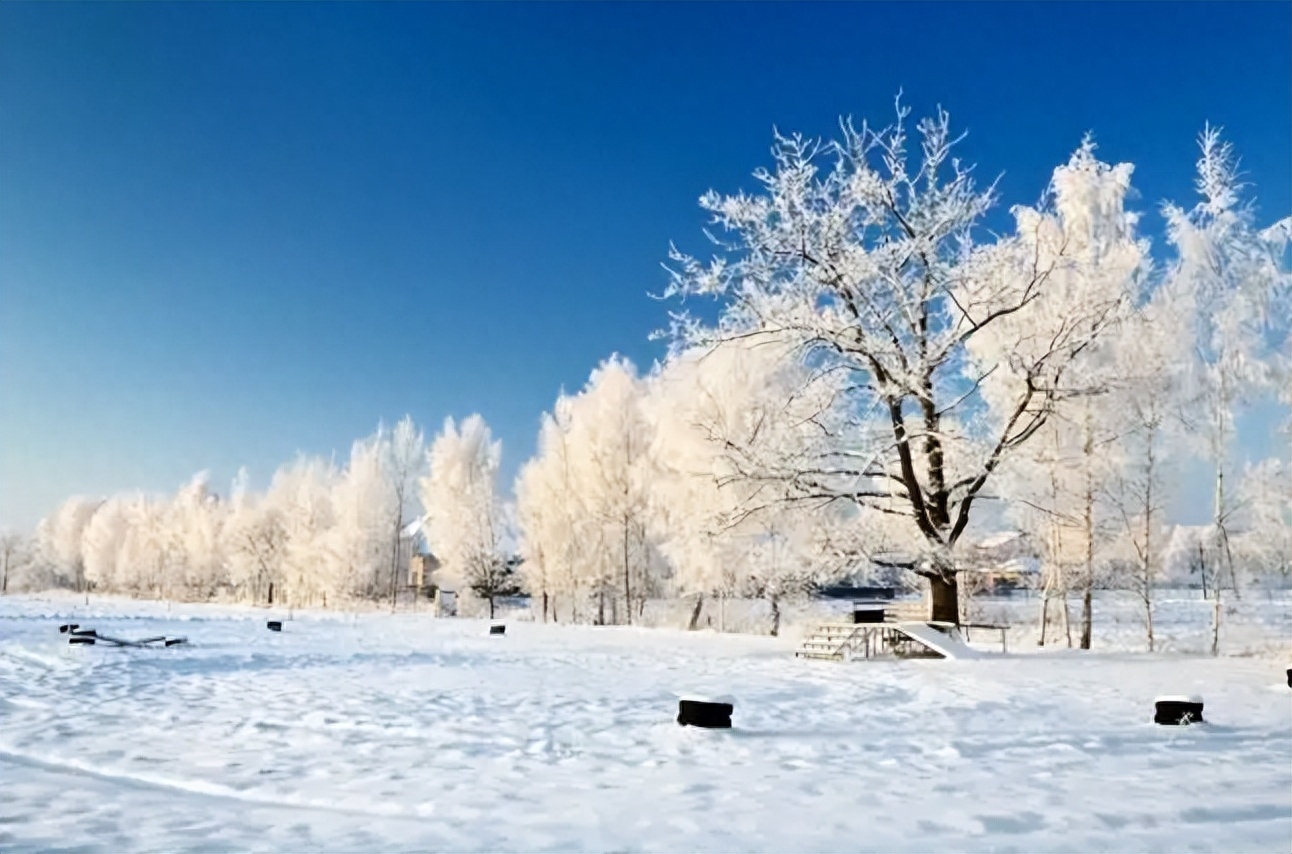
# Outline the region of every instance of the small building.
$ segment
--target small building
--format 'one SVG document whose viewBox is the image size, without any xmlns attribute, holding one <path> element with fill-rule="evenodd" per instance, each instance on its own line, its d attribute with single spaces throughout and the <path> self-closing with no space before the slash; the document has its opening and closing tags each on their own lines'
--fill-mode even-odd
<svg viewBox="0 0 1292 854">
<path fill-rule="evenodd" d="M 430 585 L 432 573 L 440 567 L 440 562 L 434 555 L 427 553 L 415 553 L 410 556 L 408 579 L 408 585 L 419 590 Z"/>
<path fill-rule="evenodd" d="M 406 585 L 417 590 L 428 589 L 432 586 L 432 574 L 442 563 L 429 551 L 422 519 L 416 519 L 402 529 L 400 540 L 400 562 L 407 567 Z"/>
<path fill-rule="evenodd" d="M 1005 531 L 991 535 L 972 545 L 962 563 L 962 572 L 969 574 L 979 588 L 985 591 L 1003 591 L 1034 586 L 1040 571 L 1040 560 L 1027 536 L 1017 531 Z"/>
</svg>

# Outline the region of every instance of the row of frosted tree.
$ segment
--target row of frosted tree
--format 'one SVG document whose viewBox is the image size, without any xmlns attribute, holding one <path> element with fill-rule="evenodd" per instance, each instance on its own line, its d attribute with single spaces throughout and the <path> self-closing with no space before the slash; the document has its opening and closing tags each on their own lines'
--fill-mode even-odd
<svg viewBox="0 0 1292 854">
<path fill-rule="evenodd" d="M 902 106 L 884 129 L 845 121 L 833 142 L 779 134 L 753 193 L 703 195 L 713 249 L 706 259 L 671 250 L 667 294 L 681 303 L 703 302 L 702 318 L 681 309 L 670 316 L 668 357 L 643 374 L 618 356 L 603 362 L 578 394 L 561 394 L 541 423 L 536 455 L 523 465 L 509 497 L 497 482 L 501 450 L 482 418 L 450 421 L 428 447 L 409 420 L 357 443 L 346 466 L 305 458 L 282 468 L 262 495 L 238 485 L 223 500 L 200 478 L 167 500 L 140 495 L 69 501 L 37 531 L 38 563 L 64 583 L 148 595 L 212 596 L 222 590 L 263 602 L 272 583 L 282 602 L 307 603 L 390 597 L 402 577 L 401 528 L 417 519 L 441 563 L 437 582 L 488 598 L 519 587 L 530 593 L 536 619 L 632 623 L 651 598 L 693 596 L 696 617 L 705 598 L 766 597 L 777 621 L 782 599 L 844 575 L 887 572 L 924 582 L 934 619 L 958 620 L 969 541 L 1006 525 L 1024 532 L 1041 561 L 1042 622 L 1076 604 L 1082 646 L 1089 646 L 1093 589 L 1118 586 L 1141 598 L 1151 646 L 1154 590 L 1182 547 L 1203 584 L 1218 592 L 1292 573 L 1292 474 L 1284 451 L 1261 462 L 1239 461 L 1237 426 L 1274 431 L 1292 401 L 1290 220 L 1261 225 L 1230 146 L 1210 127 L 1201 134 L 1194 205 L 1161 205 L 1166 245 L 1154 254 L 1133 209 L 1132 165 L 1102 163 L 1089 138 L 1059 167 L 1037 204 L 1012 208 L 1012 229 L 993 233 L 996 186 L 981 187 L 953 153 L 958 140 L 941 110 L 909 131 Z M 1167 508 L 1178 503 L 1181 470 L 1202 461 L 1212 474 L 1209 522 L 1186 543 L 1168 534 Z M 1242 420 L 1255 403 L 1278 417 Z"/>
</svg>

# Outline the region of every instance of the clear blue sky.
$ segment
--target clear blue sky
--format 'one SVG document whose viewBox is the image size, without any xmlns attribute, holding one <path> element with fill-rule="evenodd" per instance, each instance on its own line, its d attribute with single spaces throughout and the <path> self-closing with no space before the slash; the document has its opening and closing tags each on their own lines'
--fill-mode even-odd
<svg viewBox="0 0 1292 854">
<path fill-rule="evenodd" d="M 297 452 L 346 455 L 350 441 L 408 412 L 433 433 L 445 416 L 481 412 L 504 441 L 508 476 L 532 450 L 539 417 L 562 387 L 578 388 L 597 361 L 617 350 L 646 365 L 661 352 L 646 336 L 665 322 L 666 306 L 654 301 L 669 240 L 702 251 L 700 193 L 751 187 L 749 172 L 766 163 L 771 128 L 829 134 L 841 113 L 885 119 L 899 87 L 918 116 L 941 102 L 970 136 L 962 152 L 988 177 L 1002 172 L 1005 203 L 1032 201 L 1088 128 L 1095 131 L 1105 159 L 1131 160 L 1151 231 L 1160 199 L 1189 201 L 1195 136 L 1205 120 L 1224 125 L 1258 191 L 1265 220 L 1292 209 L 1292 5 L 1283 3 L 625 4 L 33 4 L 0 2 L 0 523 L 27 528 L 69 494 L 173 489 L 195 471 L 209 468 L 220 485 L 246 464 L 259 484 Z"/>
</svg>

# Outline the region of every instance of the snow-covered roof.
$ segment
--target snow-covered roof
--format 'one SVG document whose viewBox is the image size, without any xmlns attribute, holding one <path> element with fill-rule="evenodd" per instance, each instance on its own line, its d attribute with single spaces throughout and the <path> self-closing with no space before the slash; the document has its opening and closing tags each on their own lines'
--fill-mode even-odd
<svg viewBox="0 0 1292 854">
<path fill-rule="evenodd" d="M 976 547 L 985 549 L 996 548 L 1002 546 L 1017 539 L 1021 536 L 1021 532 L 1015 531 L 1005 531 L 989 536 L 978 543 Z"/>
</svg>

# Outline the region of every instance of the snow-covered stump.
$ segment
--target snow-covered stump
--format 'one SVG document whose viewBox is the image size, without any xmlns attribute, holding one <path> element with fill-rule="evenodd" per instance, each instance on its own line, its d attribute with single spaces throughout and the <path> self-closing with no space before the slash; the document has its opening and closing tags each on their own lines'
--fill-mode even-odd
<svg viewBox="0 0 1292 854">
<path fill-rule="evenodd" d="M 269 631 L 277 632 L 281 632 L 282 628 L 282 625 L 281 621 L 267 621 L 267 627 Z"/>
<path fill-rule="evenodd" d="M 1204 703 L 1200 696 L 1192 696 L 1172 695 L 1157 697 L 1155 704 L 1155 712 L 1154 723 L 1161 725 L 1185 725 L 1204 722 L 1202 715 Z"/>
<path fill-rule="evenodd" d="M 505 625 L 491 625 L 489 628 L 489 635 L 494 636 L 498 636 L 505 635 L 506 628 Z"/>
<path fill-rule="evenodd" d="M 732 728 L 731 716 L 735 706 L 728 698 L 712 699 L 697 697 L 681 697 L 679 701 L 679 708 L 677 723 L 682 726 L 694 726 L 704 728 Z"/>
</svg>

